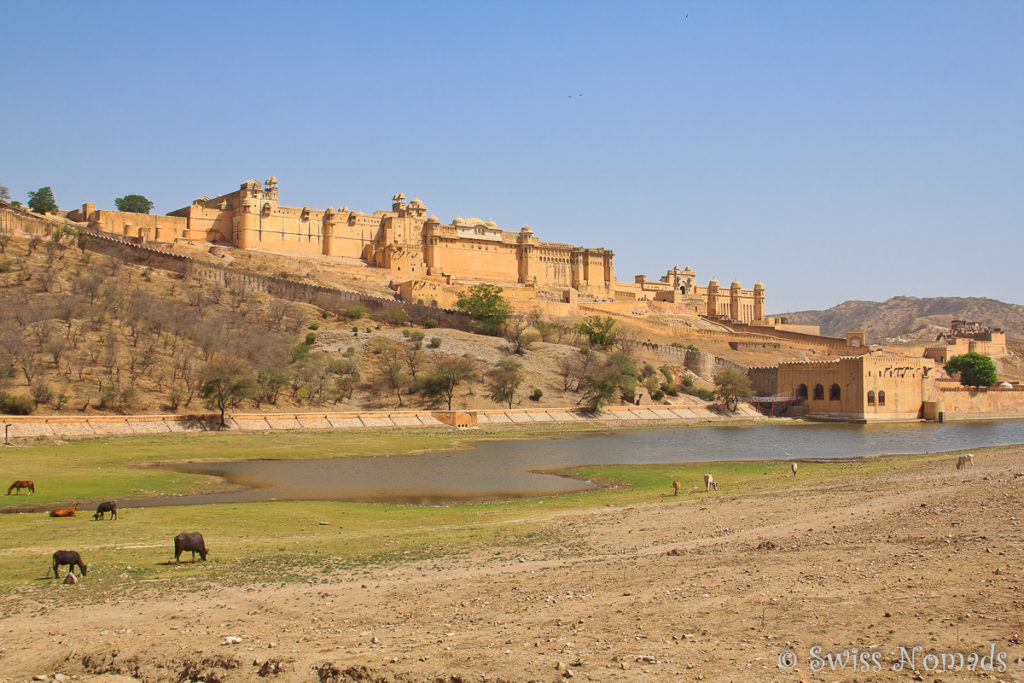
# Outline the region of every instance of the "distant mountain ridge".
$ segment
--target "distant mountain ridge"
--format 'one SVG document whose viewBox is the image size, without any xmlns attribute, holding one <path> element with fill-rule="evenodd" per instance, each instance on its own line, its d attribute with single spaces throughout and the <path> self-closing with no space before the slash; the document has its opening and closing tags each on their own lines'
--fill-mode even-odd
<svg viewBox="0 0 1024 683">
<path fill-rule="evenodd" d="M 976 321 L 989 326 L 1002 328 L 1012 340 L 1024 340 L 1024 306 L 1007 303 L 988 298 L 939 297 L 925 298 L 898 296 L 883 302 L 849 300 L 827 310 L 799 311 L 779 314 L 774 317 L 786 316 L 788 323 L 819 325 L 823 335 L 843 337 L 847 329 L 864 329 L 869 343 L 880 343 L 892 338 L 918 339 L 934 339 L 938 332 L 948 329 L 952 319 Z"/>
</svg>

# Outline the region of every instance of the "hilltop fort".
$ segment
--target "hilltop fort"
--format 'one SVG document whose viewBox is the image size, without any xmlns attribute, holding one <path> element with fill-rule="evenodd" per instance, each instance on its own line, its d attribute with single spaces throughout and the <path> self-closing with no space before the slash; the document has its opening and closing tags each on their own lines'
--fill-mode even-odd
<svg viewBox="0 0 1024 683">
<path fill-rule="evenodd" d="M 487 282 L 525 291 L 510 292 L 514 298 L 535 298 L 559 301 L 663 302 L 679 312 L 756 325 L 770 324 L 765 317 L 765 288 L 761 282 L 746 290 L 735 280 L 726 290 L 713 277 L 706 286 L 697 286 L 695 271 L 676 266 L 655 282 L 640 274 L 631 282 L 616 281 L 612 250 L 541 241 L 527 225 L 516 231 L 504 230 L 493 221 L 456 217 L 447 224 L 432 216 L 419 198 L 407 200 L 403 193 L 394 194 L 390 211 L 380 210 L 368 214 L 345 207 L 320 209 L 279 205 L 277 177 L 245 181 L 236 191 L 210 198 L 202 195 L 187 206 L 161 216 L 104 210 L 89 202 L 66 217 L 100 231 L 149 242 L 227 242 L 239 248 L 305 256 L 320 255 L 358 259 L 373 267 L 389 270 L 395 288 L 406 300 L 450 306 L 444 286 L 456 280 Z"/>
</svg>

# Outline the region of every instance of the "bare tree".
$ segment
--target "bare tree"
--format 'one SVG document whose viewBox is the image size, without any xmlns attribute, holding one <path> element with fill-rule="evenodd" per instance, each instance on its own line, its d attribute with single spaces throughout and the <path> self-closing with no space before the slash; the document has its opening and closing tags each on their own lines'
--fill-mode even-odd
<svg viewBox="0 0 1024 683">
<path fill-rule="evenodd" d="M 67 326 L 66 339 L 70 340 L 73 329 L 73 323 L 76 317 L 78 317 L 84 308 L 84 300 L 82 296 L 78 294 L 72 293 L 59 299 L 57 305 L 56 316 Z"/>
<path fill-rule="evenodd" d="M 564 357 L 559 361 L 558 370 L 563 379 L 563 390 L 577 392 L 580 388 L 581 379 L 596 365 L 596 355 L 589 349 L 584 347 L 580 349 L 578 354 Z"/>
<path fill-rule="evenodd" d="M 426 359 L 426 354 L 418 343 L 404 347 L 405 362 L 413 381 L 416 380 L 418 371 L 422 366 Z"/>
<path fill-rule="evenodd" d="M 284 319 L 287 314 L 289 307 L 288 303 L 283 300 L 276 298 L 272 298 L 268 304 L 266 310 L 266 316 L 273 329 L 280 329 Z"/>
<path fill-rule="evenodd" d="M 62 339 L 58 337 L 45 345 L 45 351 L 51 358 L 58 373 L 60 372 L 60 361 L 67 348 L 68 343 L 66 339 Z"/>
</svg>

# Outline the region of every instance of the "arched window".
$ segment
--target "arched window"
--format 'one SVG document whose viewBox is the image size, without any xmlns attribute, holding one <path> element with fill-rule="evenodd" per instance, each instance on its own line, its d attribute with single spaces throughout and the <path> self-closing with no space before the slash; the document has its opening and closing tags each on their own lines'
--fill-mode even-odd
<svg viewBox="0 0 1024 683">
<path fill-rule="evenodd" d="M 875 392 L 872 390 L 867 393 L 867 405 L 871 406 L 875 405 L 876 401 L 875 396 Z"/>
<path fill-rule="evenodd" d="M 841 400 L 841 390 L 839 384 L 833 384 L 830 388 L 829 400 Z"/>
<path fill-rule="evenodd" d="M 800 384 L 797 388 L 797 400 L 806 400 L 808 397 L 808 388 L 806 384 Z"/>
<path fill-rule="evenodd" d="M 822 384 L 817 384 L 814 389 L 813 396 L 814 400 L 824 400 L 824 388 Z"/>
<path fill-rule="evenodd" d="M 878 405 L 883 406 L 885 405 L 885 392 L 883 391 L 879 391 L 878 394 Z"/>
</svg>

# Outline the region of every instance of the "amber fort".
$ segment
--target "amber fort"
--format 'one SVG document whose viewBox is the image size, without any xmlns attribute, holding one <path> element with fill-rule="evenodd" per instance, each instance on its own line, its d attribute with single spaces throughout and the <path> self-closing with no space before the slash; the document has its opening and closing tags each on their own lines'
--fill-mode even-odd
<svg viewBox="0 0 1024 683">
<path fill-rule="evenodd" d="M 247 285 L 308 302 L 328 295 L 349 301 L 364 295 L 269 277 L 195 261 L 166 247 L 189 244 L 220 253 L 224 246 L 286 256 L 325 258 L 378 272 L 394 294 L 387 305 L 414 306 L 442 317 L 467 285 L 483 282 L 501 285 L 504 297 L 520 312 L 539 310 L 550 316 L 575 316 L 596 313 L 624 316 L 632 323 L 634 334 L 660 337 L 660 342 L 638 336 L 630 341 L 638 352 L 663 361 L 676 361 L 708 382 L 720 367 L 732 365 L 748 373 L 756 395 L 751 403 L 766 414 L 863 422 L 926 419 L 938 420 L 1018 416 L 1024 412 L 1024 386 L 1004 382 L 985 391 L 970 390 L 941 371 L 947 359 L 973 351 L 999 359 L 1009 355 L 1004 331 L 965 320 L 953 320 L 950 329 L 924 345 L 889 348 L 868 344 L 863 330 L 848 330 L 844 338 L 822 336 L 817 325 L 790 325 L 765 315 L 765 286 L 759 281 L 749 290 L 736 281 L 724 287 L 714 277 L 701 286 L 692 268 L 675 266 L 655 280 L 639 274 L 630 281 L 616 280 L 611 249 L 541 241 L 527 225 L 514 232 L 482 219 L 456 217 L 444 224 L 417 198 L 395 193 L 389 209 L 367 214 L 347 207 L 319 209 L 279 205 L 277 179 L 272 177 L 263 182 L 248 180 L 238 190 L 212 198 L 201 196 L 185 207 L 160 215 L 103 210 L 90 203 L 58 217 L 104 238 L 89 248 L 137 249 L 148 264 L 161 259 L 175 272 L 187 261 L 194 274 L 208 271 L 217 279 L 242 278 Z M 44 218 L 6 204 L 0 207 L 0 231 L 33 234 L 54 229 Z M 740 355 L 748 365 L 739 365 L 708 350 L 715 343 Z M 704 351 L 671 342 L 672 338 L 697 339 Z"/>
<path fill-rule="evenodd" d="M 235 191 L 212 198 L 201 196 L 189 205 L 164 215 L 139 214 L 98 209 L 90 202 L 66 217 L 103 232 L 147 242 L 173 243 L 177 241 L 227 243 L 239 248 L 305 256 L 323 256 L 356 259 L 389 272 L 396 290 L 407 299 L 444 305 L 445 287 L 455 282 L 489 282 L 509 287 L 514 298 L 517 294 L 551 300 L 574 301 L 661 302 L 677 311 L 750 324 L 765 324 L 765 287 L 759 282 L 747 290 L 736 280 L 725 288 L 713 277 L 706 286 L 699 286 L 693 269 L 675 267 L 655 281 L 638 274 L 631 283 L 616 280 L 611 249 L 541 241 L 528 225 L 512 232 L 484 219 L 456 217 L 444 224 L 416 196 L 409 200 L 400 192 L 391 197 L 391 208 L 367 214 L 347 207 L 319 209 L 279 205 L 277 179 L 272 177 L 263 182 L 248 180 Z"/>
</svg>

